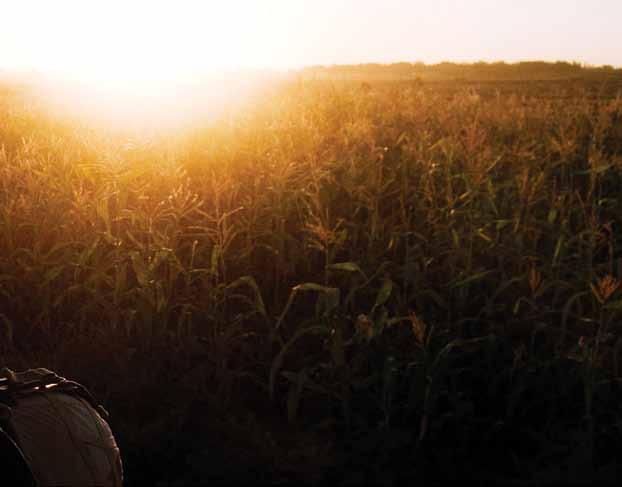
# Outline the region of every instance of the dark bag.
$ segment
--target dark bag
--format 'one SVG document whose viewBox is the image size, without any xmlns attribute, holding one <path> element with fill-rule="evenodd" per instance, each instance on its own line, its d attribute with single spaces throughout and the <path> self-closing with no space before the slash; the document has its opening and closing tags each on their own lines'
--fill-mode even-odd
<svg viewBox="0 0 622 487">
<path fill-rule="evenodd" d="M 11 461 L 14 467 L 4 467 L 0 477 L 13 474 L 16 480 L 9 485 L 31 485 L 39 487 L 57 486 L 70 487 L 122 487 L 122 466 L 119 450 L 106 419 L 108 415 L 103 408 L 95 402 L 89 392 L 80 384 L 65 379 L 46 369 L 35 369 L 17 373 L 5 368 L 0 373 L 0 446 L 4 463 Z"/>
</svg>

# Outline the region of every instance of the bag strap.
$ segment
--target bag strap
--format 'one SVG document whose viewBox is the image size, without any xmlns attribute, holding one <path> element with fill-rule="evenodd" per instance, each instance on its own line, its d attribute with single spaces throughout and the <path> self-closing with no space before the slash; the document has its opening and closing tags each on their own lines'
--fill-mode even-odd
<svg viewBox="0 0 622 487">
<path fill-rule="evenodd" d="M 0 403 L 15 405 L 20 398 L 34 393 L 51 392 L 63 392 L 76 395 L 80 397 L 90 404 L 104 419 L 108 419 L 109 415 L 107 411 L 97 402 L 87 388 L 80 384 L 74 381 L 68 380 L 45 368 L 41 368 L 31 369 L 23 372 L 17 373 L 5 367 L 0 370 Z"/>
</svg>

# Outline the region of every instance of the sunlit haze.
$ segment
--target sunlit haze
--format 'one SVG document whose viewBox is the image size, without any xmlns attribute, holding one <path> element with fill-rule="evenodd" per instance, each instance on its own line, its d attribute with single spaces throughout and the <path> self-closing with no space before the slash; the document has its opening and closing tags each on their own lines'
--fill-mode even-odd
<svg viewBox="0 0 622 487">
<path fill-rule="evenodd" d="M 238 69 L 285 71 L 311 65 L 351 64 L 372 62 L 421 61 L 428 63 L 444 61 L 468 62 L 477 61 L 564 60 L 597 65 L 622 65 L 619 23 L 622 18 L 622 3 L 618 0 L 463 0 L 238 0 L 217 1 L 93 0 L 23 0 L 16 2 L 5 0 L 0 7 L 0 73 L 27 73 L 89 85 L 105 92 L 117 91 L 149 96 L 172 92 L 174 86 Z"/>
<path fill-rule="evenodd" d="M 619 22 L 622 17 L 622 2 L 615 0 L 526 0 L 519 2 L 512 0 L 383 0 L 229 0 L 225 1 L 83 0 L 23 0 L 1 2 L 0 69 L 34 70 L 79 79 L 106 79 L 111 82 L 176 79 L 228 68 L 288 69 L 313 64 L 408 61 L 547 60 L 565 60 L 596 64 L 622 65 Z"/>
</svg>

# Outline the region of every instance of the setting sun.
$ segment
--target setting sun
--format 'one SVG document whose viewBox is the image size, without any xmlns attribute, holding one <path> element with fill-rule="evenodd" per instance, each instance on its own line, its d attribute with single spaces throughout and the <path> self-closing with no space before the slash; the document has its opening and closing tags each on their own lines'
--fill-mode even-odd
<svg viewBox="0 0 622 487">
<path fill-rule="evenodd" d="M 121 124 L 169 123 L 197 114 L 208 115 L 227 102 L 238 102 L 256 86 L 269 70 L 274 74 L 289 67 L 289 46 L 284 40 L 291 34 L 302 11 L 300 3 L 290 5 L 287 1 L 274 0 L 264 3 L 235 0 L 227 2 L 156 2 L 144 0 L 134 1 L 89 2 L 62 0 L 57 2 L 26 1 L 5 9 L 5 19 L 9 19 L 0 34 L 0 72 L 19 72 L 37 80 L 37 92 L 44 95 L 46 101 L 69 112 L 101 116 Z"/>
<path fill-rule="evenodd" d="M 282 68 L 284 60 L 279 58 L 278 35 L 282 27 L 283 14 L 287 14 L 291 21 L 296 12 L 284 2 L 270 2 L 270 9 L 256 2 L 233 1 L 227 2 L 155 2 L 142 0 L 130 2 L 38 2 L 26 2 L 18 7 L 9 7 L 18 23 L 11 25 L 4 35 L 9 38 L 4 47 L 5 55 L 15 65 L 25 69 L 33 69 L 54 76 L 126 89 L 139 86 L 142 91 L 147 83 L 164 83 L 186 81 L 196 76 L 240 68 Z M 276 8 L 279 15 L 273 15 Z"/>
</svg>

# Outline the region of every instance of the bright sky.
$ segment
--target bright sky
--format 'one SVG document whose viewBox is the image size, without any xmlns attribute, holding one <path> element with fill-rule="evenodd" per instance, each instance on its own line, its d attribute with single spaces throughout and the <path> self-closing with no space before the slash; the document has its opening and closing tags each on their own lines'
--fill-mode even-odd
<svg viewBox="0 0 622 487">
<path fill-rule="evenodd" d="M 0 70 L 34 70 L 73 78 L 95 80 L 117 80 L 172 79 L 231 68 L 287 69 L 316 64 L 410 61 L 473 61 L 563 60 L 622 66 L 622 0 L 217 0 L 0 0 Z"/>
</svg>

